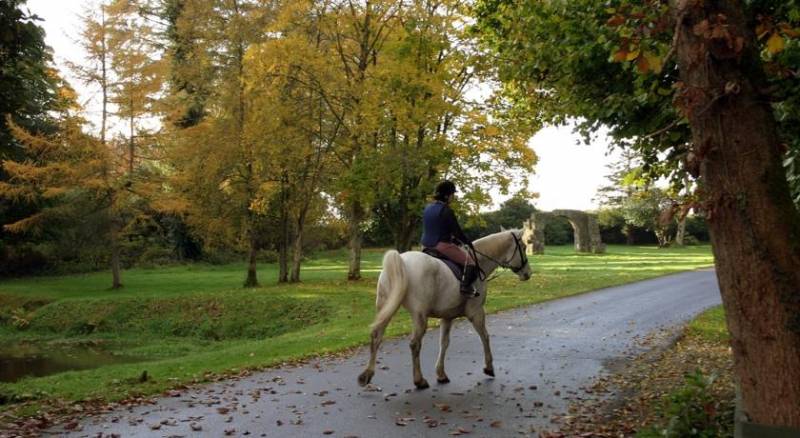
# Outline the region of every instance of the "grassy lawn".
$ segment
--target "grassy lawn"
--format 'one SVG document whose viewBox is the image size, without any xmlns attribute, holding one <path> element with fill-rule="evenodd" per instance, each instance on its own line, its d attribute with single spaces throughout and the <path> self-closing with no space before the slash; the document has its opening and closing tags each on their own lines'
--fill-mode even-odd
<svg viewBox="0 0 800 438">
<path fill-rule="evenodd" d="M 110 275 L 104 272 L 81 275 L 30 278 L 0 282 L 0 344 L 31 342 L 48 346 L 68 344 L 89 344 L 138 361 L 0 384 L 0 398 L 8 410 L 21 401 L 42 401 L 56 399 L 71 401 L 99 398 L 110 401 L 157 393 L 182 384 L 208 380 L 211 376 L 273 365 L 311 355 L 330 353 L 359 345 L 368 340 L 368 326 L 374 314 L 374 286 L 380 267 L 383 250 L 367 250 L 363 255 L 363 281 L 346 282 L 346 254 L 342 251 L 323 253 L 304 265 L 301 284 L 276 285 L 277 266 L 263 264 L 258 272 L 263 287 L 243 290 L 244 265 L 209 266 L 203 265 L 128 270 L 123 273 L 123 290 L 109 291 Z M 605 255 L 576 255 L 572 247 L 547 247 L 547 255 L 531 257 L 534 276 L 529 282 L 519 282 L 510 271 L 490 284 L 487 307 L 490 312 L 531 304 L 609 286 L 711 265 L 713 261 L 709 246 L 658 250 L 653 247 L 610 246 Z M 389 327 L 389 335 L 406 334 L 411 327 L 407 315 L 402 310 Z M 150 378 L 143 383 L 138 378 L 145 369 Z"/>
<path fill-rule="evenodd" d="M 690 322 L 686 331 L 687 336 L 691 337 L 695 337 L 707 342 L 724 343 L 730 339 L 730 335 L 727 329 L 724 310 L 721 305 L 712 308 L 706 311 Z"/>
</svg>

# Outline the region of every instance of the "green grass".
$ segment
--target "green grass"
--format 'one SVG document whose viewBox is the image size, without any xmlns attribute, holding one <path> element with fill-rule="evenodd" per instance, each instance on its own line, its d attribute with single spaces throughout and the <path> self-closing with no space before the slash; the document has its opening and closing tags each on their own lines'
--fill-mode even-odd
<svg viewBox="0 0 800 438">
<path fill-rule="evenodd" d="M 721 305 L 712 308 L 704 312 L 689 323 L 686 330 L 687 335 L 698 337 L 705 341 L 719 343 L 728 341 L 730 337 L 727 327 L 723 308 Z"/>
<path fill-rule="evenodd" d="M 134 269 L 123 272 L 123 290 L 110 291 L 108 273 L 22 279 L 0 282 L 0 342 L 16 342 L 22 340 L 55 344 L 86 343 L 101 344 L 114 353 L 147 359 L 139 362 L 113 365 L 0 384 L 0 398 L 10 402 L 61 399 L 71 401 L 97 398 L 112 401 L 136 395 L 154 394 L 182 384 L 206 380 L 212 375 L 263 367 L 312 355 L 336 352 L 365 343 L 368 338 L 368 326 L 374 314 L 374 290 L 383 250 L 366 250 L 363 255 L 363 280 L 356 282 L 342 281 L 346 274 L 346 255 L 342 250 L 322 254 L 303 265 L 303 284 L 276 285 L 277 269 L 275 265 L 260 265 L 259 277 L 263 287 L 243 290 L 244 265 L 209 266 L 197 265 L 151 269 Z M 490 312 L 526 305 L 596 289 L 710 265 L 714 262 L 708 246 L 660 250 L 652 247 L 609 246 L 605 255 L 577 255 L 571 247 L 547 247 L 547 255 L 531 257 L 534 276 L 529 282 L 519 282 L 510 271 L 492 282 L 489 288 L 487 308 Z M 392 337 L 410 331 L 409 317 L 401 311 L 387 330 Z M 141 384 L 136 378 L 146 369 L 151 379 Z"/>
</svg>

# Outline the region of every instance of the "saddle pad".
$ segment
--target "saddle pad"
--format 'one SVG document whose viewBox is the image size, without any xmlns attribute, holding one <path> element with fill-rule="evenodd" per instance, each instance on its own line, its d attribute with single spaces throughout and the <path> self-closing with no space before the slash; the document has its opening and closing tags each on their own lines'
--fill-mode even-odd
<svg viewBox="0 0 800 438">
<path fill-rule="evenodd" d="M 462 269 L 460 265 L 447 258 L 443 254 L 436 250 L 432 248 L 424 248 L 422 252 L 434 258 L 441 260 L 452 272 L 457 280 L 460 282 L 463 274 Z"/>
</svg>

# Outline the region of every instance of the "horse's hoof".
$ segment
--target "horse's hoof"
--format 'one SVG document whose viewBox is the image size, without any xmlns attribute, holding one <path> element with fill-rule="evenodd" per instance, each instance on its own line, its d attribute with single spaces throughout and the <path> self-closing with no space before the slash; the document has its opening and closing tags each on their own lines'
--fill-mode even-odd
<svg viewBox="0 0 800 438">
<path fill-rule="evenodd" d="M 358 384 L 363 387 L 370 383 L 371 380 L 374 374 L 374 372 L 370 370 L 365 370 L 365 371 L 361 373 L 358 377 Z"/>
<path fill-rule="evenodd" d="M 450 379 L 448 377 L 445 377 L 441 378 L 437 378 L 437 382 L 440 384 L 445 384 L 450 383 Z"/>
<path fill-rule="evenodd" d="M 494 370 L 491 368 L 484 368 L 483 370 L 486 375 L 493 377 L 495 376 Z"/>
<path fill-rule="evenodd" d="M 429 386 L 428 382 L 424 379 L 423 379 L 419 382 L 415 382 L 415 385 L 417 389 L 421 389 L 420 390 L 429 388 Z"/>
</svg>

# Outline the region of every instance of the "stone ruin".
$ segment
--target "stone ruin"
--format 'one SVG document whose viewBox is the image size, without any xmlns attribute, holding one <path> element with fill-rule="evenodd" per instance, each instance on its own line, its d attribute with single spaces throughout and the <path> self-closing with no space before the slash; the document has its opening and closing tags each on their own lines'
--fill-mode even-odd
<svg viewBox="0 0 800 438">
<path fill-rule="evenodd" d="M 529 255 L 536 254 L 544 254 L 545 238 L 544 231 L 549 220 L 555 217 L 564 217 L 569 221 L 574 231 L 575 251 L 583 253 L 605 253 L 606 247 L 602 242 L 598 223 L 595 215 L 576 210 L 554 210 L 550 212 L 536 212 L 532 214 L 530 219 L 523 223 L 523 239 L 527 245 L 527 251 Z"/>
</svg>

